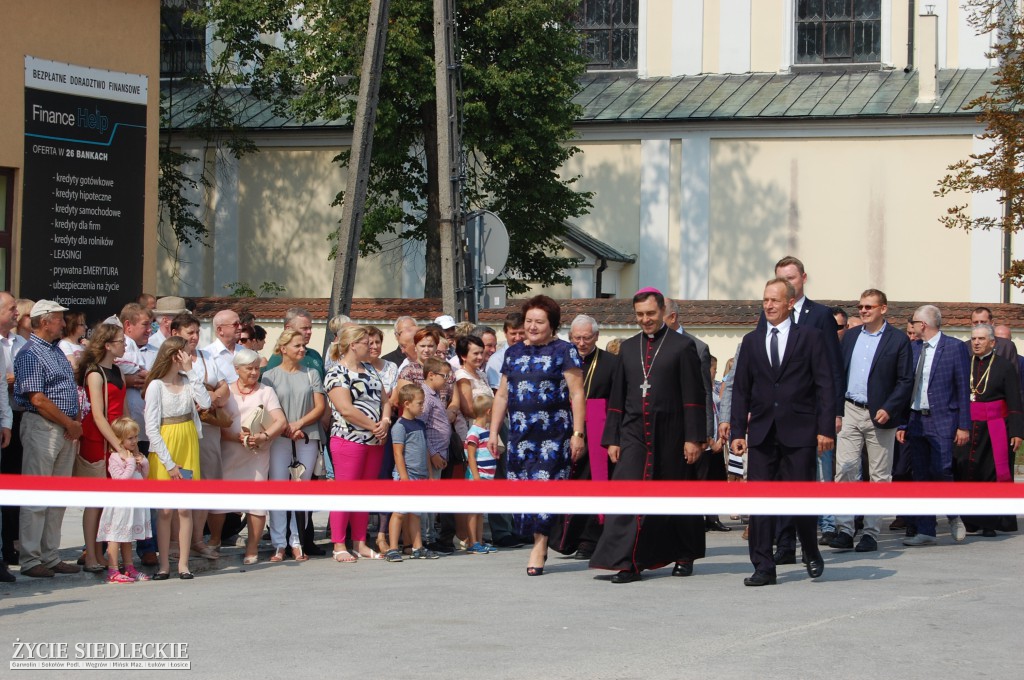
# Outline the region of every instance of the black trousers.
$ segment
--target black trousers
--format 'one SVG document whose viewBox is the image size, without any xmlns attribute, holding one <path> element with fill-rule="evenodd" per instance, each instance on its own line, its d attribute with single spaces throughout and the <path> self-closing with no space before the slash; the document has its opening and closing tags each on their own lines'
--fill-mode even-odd
<svg viewBox="0 0 1024 680">
<path fill-rule="evenodd" d="M 9 446 L 3 450 L 0 460 L 0 473 L 20 475 L 22 470 L 23 449 L 20 437 L 20 424 L 23 412 L 19 411 L 13 411 L 12 437 Z M 3 557 L 8 558 L 13 557 L 15 542 L 19 537 L 19 526 L 20 506 L 2 506 L 0 510 L 0 518 L 2 518 L 2 532 L 0 536 L 2 543 Z"/>
<path fill-rule="evenodd" d="M 788 447 L 776 442 L 774 427 L 763 443 L 748 448 L 748 481 L 814 481 L 816 476 L 816 446 L 802 447 Z M 751 516 L 748 547 L 750 558 L 755 570 L 775 573 L 773 542 L 776 523 L 792 522 L 804 554 L 807 559 L 820 559 L 820 552 L 817 543 L 816 520 L 814 516 L 783 517 L 767 516 Z"/>
</svg>

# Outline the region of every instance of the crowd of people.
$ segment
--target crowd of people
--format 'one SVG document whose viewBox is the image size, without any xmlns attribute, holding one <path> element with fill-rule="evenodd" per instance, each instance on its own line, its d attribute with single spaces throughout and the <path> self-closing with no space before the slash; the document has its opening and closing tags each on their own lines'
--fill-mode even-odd
<svg viewBox="0 0 1024 680">
<path fill-rule="evenodd" d="M 309 346 L 313 325 L 308 310 L 289 308 L 269 360 L 260 354 L 267 332 L 232 309 L 219 310 L 212 318 L 213 342 L 200 349 L 200 322 L 182 298 L 145 296 L 89 329 L 83 316 L 50 300 L 22 301 L 0 292 L 0 366 L 10 389 L 0 391 L 0 462 L 5 473 L 123 479 L 317 480 L 591 480 L 1012 481 L 1013 454 L 1024 438 L 1019 358 L 1005 328 L 994 326 L 988 308 L 975 309 L 972 336 L 966 344 L 941 332 L 941 310 L 925 304 L 899 329 L 887 321 L 887 296 L 876 288 L 863 291 L 855 318 L 806 298 L 804 263 L 787 256 L 765 286 L 762 318 L 728 361 L 721 382 L 709 346 L 682 328 L 676 304 L 651 287 L 637 291 L 632 304 L 641 333 L 599 349 L 599 323 L 581 314 L 568 325 L 568 341 L 560 338 L 561 307 L 549 297 L 537 295 L 505 319 L 501 346 L 495 329 L 442 316 L 422 325 L 407 315 L 393 325 L 397 349 L 382 356 L 383 332 L 341 316 L 329 320 L 330 346 L 325 357 Z M 706 531 L 731 531 L 717 516 L 488 514 L 468 514 L 366 513 L 337 509 L 328 516 L 333 561 L 432 559 L 458 551 L 478 555 L 530 544 L 525 573 L 544 575 L 549 549 L 612 572 L 611 583 L 637 582 L 645 571 L 672 565 L 672 576 L 688 577 L 705 553 Z M 19 564 L 21 576 L 43 578 L 85 570 L 104 575 L 111 584 L 171 578 L 191 579 L 190 559 L 217 560 L 225 544 L 245 529 L 244 565 L 324 555 L 309 511 L 86 508 L 82 523 L 84 548 L 77 564 L 64 562 L 59 553 L 64 507 L 3 507 L 1 581 L 15 580 L 7 565 Z M 778 565 L 795 564 L 797 538 L 809 577 L 823 575 L 821 549 L 878 551 L 881 517 L 752 517 L 744 533 L 754 571 L 745 586 L 774 585 Z M 1017 530 L 1015 517 L 948 517 L 952 540 Z M 935 517 L 897 517 L 889 529 L 904 531 L 906 547 L 937 544 Z M 266 530 L 271 547 L 269 559 L 259 556 Z"/>
</svg>

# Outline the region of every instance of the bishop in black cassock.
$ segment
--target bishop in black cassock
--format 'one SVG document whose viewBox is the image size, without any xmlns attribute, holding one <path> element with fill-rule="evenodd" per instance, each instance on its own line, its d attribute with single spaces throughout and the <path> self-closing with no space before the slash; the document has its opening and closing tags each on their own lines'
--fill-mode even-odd
<svg viewBox="0 0 1024 680">
<path fill-rule="evenodd" d="M 663 322 L 664 298 L 654 289 L 643 289 L 633 299 L 641 325 L 650 327 L 651 333 L 643 332 L 622 342 L 620 349 L 620 367 L 614 378 L 608 406 L 608 416 L 602 444 L 622 447 L 612 480 L 683 480 L 693 475 L 684 455 L 684 445 L 690 443 L 699 456 L 706 443 L 705 393 L 698 354 L 693 339 L 671 331 Z M 641 571 L 677 563 L 672 575 L 687 576 L 692 573 L 693 561 L 705 556 L 704 516 L 641 516 L 607 515 L 602 534 L 590 562 L 592 568 L 618 570 L 612 582 L 621 583 L 638 580 Z M 663 316 L 643 321 L 639 304 L 656 299 Z"/>
<path fill-rule="evenodd" d="M 977 326 L 972 333 L 972 352 L 969 383 L 971 390 L 971 424 L 970 437 L 967 444 L 954 448 L 953 473 L 954 481 L 997 482 L 1013 482 L 1013 458 L 1016 447 L 1024 436 L 1024 415 L 1016 370 L 1012 364 L 994 352 L 988 326 Z M 982 530 L 987 537 L 996 536 L 996 530 L 1017 531 L 1017 521 L 1015 516 L 964 516 L 963 520 L 968 531 Z"/>
</svg>

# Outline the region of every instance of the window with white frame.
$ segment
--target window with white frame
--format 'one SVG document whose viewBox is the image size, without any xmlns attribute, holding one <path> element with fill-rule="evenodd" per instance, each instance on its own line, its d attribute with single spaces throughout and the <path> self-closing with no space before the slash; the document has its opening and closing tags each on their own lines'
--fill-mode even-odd
<svg viewBox="0 0 1024 680">
<path fill-rule="evenodd" d="M 628 70 L 637 68 L 639 47 L 639 0 L 581 0 L 580 7 L 575 20 L 575 26 L 583 35 L 583 49 L 588 59 L 588 70 Z"/>
<path fill-rule="evenodd" d="M 879 63 L 881 59 L 881 0 L 795 0 L 795 65 L 816 64 Z"/>
</svg>

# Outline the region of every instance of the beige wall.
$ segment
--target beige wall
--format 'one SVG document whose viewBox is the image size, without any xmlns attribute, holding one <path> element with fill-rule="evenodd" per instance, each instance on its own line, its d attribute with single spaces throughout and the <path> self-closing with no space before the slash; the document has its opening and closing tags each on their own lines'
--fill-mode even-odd
<svg viewBox="0 0 1024 680">
<path fill-rule="evenodd" d="M 5 107 L 4 125 L 0 133 L 0 167 L 16 168 L 14 200 L 12 281 L 16 291 L 20 272 L 18 253 L 20 248 L 22 166 L 24 162 L 24 59 L 25 55 L 84 66 L 148 75 L 149 79 L 148 98 L 145 225 L 144 255 L 146 263 L 153 263 L 156 255 L 157 161 L 159 113 L 159 0 L 106 0 L 102 3 L 73 0 L 43 0 L 21 1 L 7 0 L 0 11 L 0 100 Z M 156 268 L 150 265 L 144 268 L 143 286 L 152 289 L 156 279 Z"/>
<path fill-rule="evenodd" d="M 812 297 L 845 299 L 856 297 L 863 288 L 877 287 L 896 300 L 961 300 L 970 290 L 970 235 L 946 230 L 937 221 L 951 201 L 936 199 L 932 193 L 946 165 L 972 152 L 969 137 L 918 137 L 902 138 L 719 140 L 712 142 L 711 185 L 710 299 L 758 299 L 777 259 L 792 251 L 824 272 L 809 271 L 808 289 Z"/>
<path fill-rule="evenodd" d="M 703 73 L 716 73 L 719 69 L 720 39 L 720 15 L 721 11 L 720 0 L 703 0 L 703 18 L 704 22 L 702 68 Z"/>
<path fill-rule="evenodd" d="M 783 4 L 790 0 L 753 0 L 751 4 L 751 72 L 775 72 L 780 70 L 780 61 L 782 57 L 783 27 L 784 15 Z"/>
<path fill-rule="evenodd" d="M 672 28 L 673 0 L 648 0 L 646 20 L 647 41 L 646 46 L 647 73 L 653 76 L 666 75 L 672 73 L 672 43 L 673 39 Z M 641 45 L 641 50 L 646 47 Z"/>
</svg>

